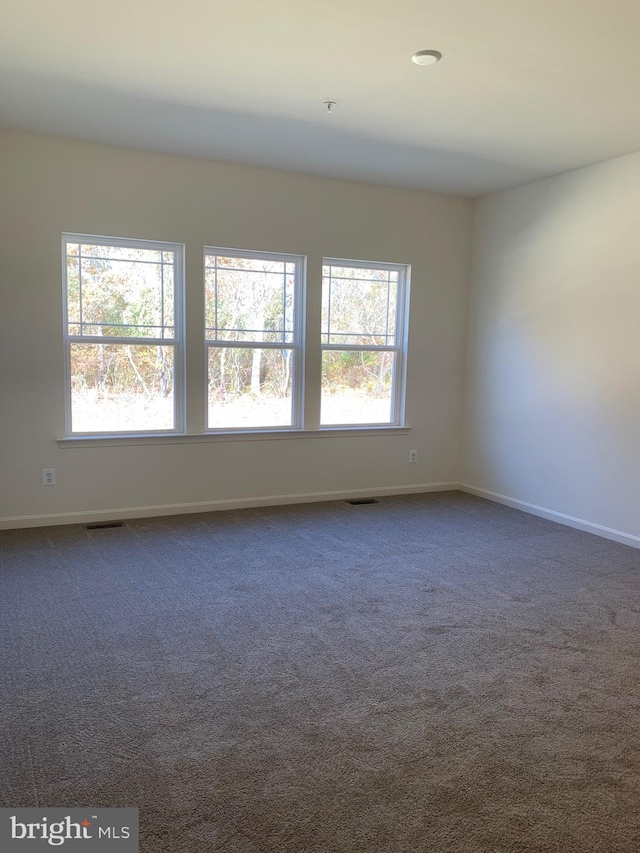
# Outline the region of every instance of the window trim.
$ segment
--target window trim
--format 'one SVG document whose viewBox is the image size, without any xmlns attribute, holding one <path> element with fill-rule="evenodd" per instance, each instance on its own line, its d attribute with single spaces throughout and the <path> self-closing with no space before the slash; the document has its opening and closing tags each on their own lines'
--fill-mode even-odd
<svg viewBox="0 0 640 853">
<path fill-rule="evenodd" d="M 65 400 L 65 440 L 82 439 L 99 439 L 156 435 L 177 436 L 186 435 L 185 316 L 185 244 L 176 242 L 106 236 L 69 232 L 63 232 L 61 236 L 62 288 Z M 71 243 L 129 248 L 135 248 L 174 252 L 174 335 L 171 339 L 80 335 L 69 335 L 67 264 L 67 245 Z M 111 432 L 86 432 L 72 431 L 71 345 L 75 343 L 84 344 L 172 346 L 174 351 L 173 405 L 174 415 L 174 429 L 150 429 L 122 430 Z"/>
<path fill-rule="evenodd" d="M 391 391 L 391 420 L 387 422 L 365 422 L 342 424 L 320 422 L 320 430 L 347 429 L 387 428 L 391 429 L 404 428 L 405 423 L 407 363 L 408 359 L 409 311 L 411 265 L 385 262 L 355 260 L 343 258 L 322 257 L 322 266 L 339 266 L 357 269 L 376 269 L 398 272 L 398 278 L 396 300 L 396 342 L 394 346 L 369 344 L 358 345 L 321 343 L 322 354 L 326 351 L 353 351 L 392 352 L 396 354 Z M 321 279 L 325 280 L 323 271 Z"/>
<path fill-rule="evenodd" d="M 137 434 L 133 435 L 117 434 L 75 436 L 56 439 L 58 446 L 67 449 L 74 449 L 101 446 L 105 447 L 155 445 L 200 444 L 227 442 L 235 443 L 247 441 L 260 441 L 326 438 L 364 438 L 408 435 L 412 428 L 408 426 L 402 427 L 384 425 L 380 426 L 308 429 L 291 430 L 278 428 L 263 430 L 209 432 L 205 433 L 169 434 Z"/>
<path fill-rule="evenodd" d="M 299 432 L 304 429 L 305 367 L 306 341 L 306 322 L 307 256 L 301 254 L 251 250 L 215 246 L 203 246 L 202 284 L 204 300 L 203 304 L 204 372 L 204 393 L 205 425 L 204 434 L 212 436 L 233 435 L 245 433 L 262 434 L 274 432 Z M 206 258 L 212 255 L 245 259 L 270 260 L 294 264 L 294 292 L 293 337 L 292 342 L 258 342 L 252 341 L 214 340 L 207 338 L 206 301 Z M 291 424 L 249 427 L 209 427 L 209 350 L 213 347 L 256 349 L 291 349 L 293 353 Z"/>
<path fill-rule="evenodd" d="M 390 351 L 396 353 L 391 393 L 393 421 L 338 424 L 307 424 L 305 418 L 307 390 L 305 386 L 307 347 L 307 256 L 302 254 L 202 246 L 203 317 L 202 326 L 204 350 L 204 429 L 188 432 L 187 417 L 186 335 L 186 251 L 184 243 L 70 232 L 62 232 L 61 237 L 62 284 L 62 308 L 64 330 L 65 434 L 57 441 L 60 447 L 107 446 L 219 441 L 246 441 L 297 438 L 398 435 L 410 432 L 405 419 L 411 265 L 322 256 L 319 279 L 323 279 L 322 266 L 331 265 L 355 268 L 398 271 L 396 311 L 396 330 L 400 330 L 394 346 L 375 345 L 323 344 L 322 313 L 312 320 L 320 325 L 317 344 L 320 348 L 319 397 L 321 402 L 322 356 L 323 351 Z M 67 267 L 67 247 L 69 243 L 138 248 L 174 252 L 174 337 L 170 339 L 80 335 L 69 335 Z M 174 352 L 174 429 L 144 429 L 108 432 L 72 432 L 71 343 L 171 346 Z M 207 256 L 214 254 L 230 257 L 268 259 L 295 264 L 293 338 L 292 342 L 220 341 L 208 339 L 206 333 L 205 269 Z M 208 428 L 208 352 L 212 346 L 243 347 L 251 348 L 276 349 L 289 348 L 294 352 L 292 376 L 292 424 L 260 427 Z"/>
</svg>

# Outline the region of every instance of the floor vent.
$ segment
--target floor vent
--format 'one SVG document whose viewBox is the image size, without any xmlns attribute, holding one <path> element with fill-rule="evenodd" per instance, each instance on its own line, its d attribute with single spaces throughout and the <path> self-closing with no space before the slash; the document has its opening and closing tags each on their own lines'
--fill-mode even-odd
<svg viewBox="0 0 640 853">
<path fill-rule="evenodd" d="M 346 503 L 356 506 L 363 505 L 376 504 L 380 502 L 374 498 L 356 498 L 358 499 L 347 500 Z"/>
<path fill-rule="evenodd" d="M 120 521 L 109 521 L 105 522 L 97 522 L 84 525 L 86 530 L 98 530 L 116 528 L 120 528 L 124 527 L 124 522 Z"/>
</svg>

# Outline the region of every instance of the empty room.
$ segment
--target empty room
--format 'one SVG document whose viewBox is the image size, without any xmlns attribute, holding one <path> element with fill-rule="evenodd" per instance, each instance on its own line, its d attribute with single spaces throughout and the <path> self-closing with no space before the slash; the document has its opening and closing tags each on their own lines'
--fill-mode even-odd
<svg viewBox="0 0 640 853">
<path fill-rule="evenodd" d="M 636 853 L 640 847 L 640 116 L 638 105 L 640 5 L 632 2 L 489 0 L 291 2 L 0 0 L 0 849 L 179 853 Z"/>
</svg>

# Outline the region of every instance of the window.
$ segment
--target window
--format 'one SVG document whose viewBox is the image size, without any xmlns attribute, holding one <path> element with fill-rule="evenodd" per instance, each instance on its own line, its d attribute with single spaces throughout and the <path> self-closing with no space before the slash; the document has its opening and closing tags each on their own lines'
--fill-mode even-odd
<svg viewBox="0 0 640 853">
<path fill-rule="evenodd" d="M 405 305 L 407 296 L 408 266 L 326 259 L 323 263 L 322 322 L 322 377 L 321 426 L 388 424 L 399 425 L 403 421 L 407 326 Z"/>
<path fill-rule="evenodd" d="M 183 277 L 183 246 L 179 244 L 67 234 L 63 237 L 65 334 L 67 377 L 67 434 L 178 432 L 184 431 L 182 321 Z"/>
<path fill-rule="evenodd" d="M 325 258 L 322 267 L 322 298 L 305 307 L 306 257 L 299 255 L 204 247 L 204 316 L 200 336 L 194 327 L 192 343 L 205 348 L 206 385 L 195 372 L 190 387 L 192 417 L 200 410 L 204 420 L 192 423 L 190 433 L 221 433 L 403 426 L 408 314 L 409 266 Z M 184 248 L 183 244 L 63 233 L 64 329 L 66 368 L 66 434 L 70 437 L 187 433 L 184 308 Z M 314 348 L 305 367 L 305 321 L 312 324 Z"/>
<path fill-rule="evenodd" d="M 299 428 L 302 424 L 303 350 L 302 346 L 304 257 L 300 256 L 205 248 L 204 255 L 205 279 L 205 334 L 207 351 L 208 385 L 207 426 L 209 430 L 284 428 Z"/>
</svg>

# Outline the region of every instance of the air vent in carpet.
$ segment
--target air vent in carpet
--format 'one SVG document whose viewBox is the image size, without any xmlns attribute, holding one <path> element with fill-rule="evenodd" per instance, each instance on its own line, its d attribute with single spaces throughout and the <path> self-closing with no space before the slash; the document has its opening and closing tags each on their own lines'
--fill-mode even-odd
<svg viewBox="0 0 640 853">
<path fill-rule="evenodd" d="M 357 506 L 362 505 L 376 504 L 380 502 L 374 498 L 359 498 L 357 499 L 347 500 L 346 502 L 351 505 Z"/>
<path fill-rule="evenodd" d="M 84 525 L 86 530 L 98 530 L 124 527 L 124 522 L 120 521 L 109 521 L 105 522 L 97 522 Z"/>
</svg>

